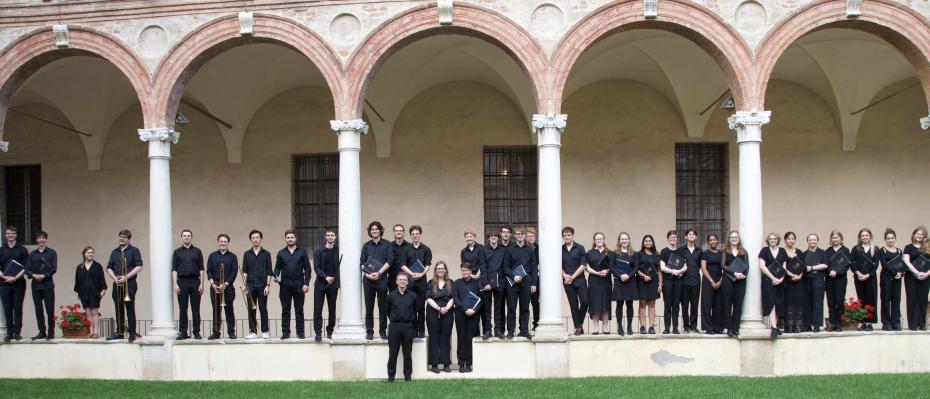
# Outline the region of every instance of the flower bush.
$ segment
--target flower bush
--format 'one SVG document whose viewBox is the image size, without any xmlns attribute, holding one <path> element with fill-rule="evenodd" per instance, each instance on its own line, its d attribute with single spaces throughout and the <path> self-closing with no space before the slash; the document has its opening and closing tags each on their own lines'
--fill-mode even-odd
<svg viewBox="0 0 930 399">
<path fill-rule="evenodd" d="M 85 327 L 90 327 L 90 321 L 87 317 L 87 313 L 82 310 L 79 304 L 72 304 L 74 305 L 60 306 L 61 313 L 60 317 L 56 317 L 57 323 L 62 330 L 79 330 Z"/>
<path fill-rule="evenodd" d="M 845 304 L 845 312 L 841 319 L 843 322 L 853 324 L 858 324 L 874 318 L 875 307 L 869 305 L 865 305 L 860 301 L 850 297 Z"/>
</svg>

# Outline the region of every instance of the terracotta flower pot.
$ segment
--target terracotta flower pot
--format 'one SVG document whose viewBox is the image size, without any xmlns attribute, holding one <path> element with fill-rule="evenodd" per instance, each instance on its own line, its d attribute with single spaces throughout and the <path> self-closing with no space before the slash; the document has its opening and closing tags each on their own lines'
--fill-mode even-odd
<svg viewBox="0 0 930 399">
<path fill-rule="evenodd" d="M 63 338 L 78 339 L 84 339 L 89 335 L 90 331 L 88 326 L 85 326 L 79 329 L 66 329 L 62 330 L 62 334 Z"/>
</svg>

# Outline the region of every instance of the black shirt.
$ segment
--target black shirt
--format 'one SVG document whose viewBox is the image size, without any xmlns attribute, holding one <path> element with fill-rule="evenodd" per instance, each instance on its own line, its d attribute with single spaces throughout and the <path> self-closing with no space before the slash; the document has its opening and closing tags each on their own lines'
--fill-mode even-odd
<svg viewBox="0 0 930 399">
<path fill-rule="evenodd" d="M 896 247 L 894 251 L 890 251 L 883 247 L 879 251 L 879 261 L 882 267 L 882 273 L 885 275 L 893 278 L 897 275 L 888 268 L 888 262 L 899 256 L 903 256 L 903 252 Z"/>
<path fill-rule="evenodd" d="M 57 271 L 57 253 L 51 248 L 47 247 L 41 252 L 37 249 L 30 253 L 28 263 L 25 269 L 25 275 L 31 279 L 35 273 L 45 275 L 45 278 L 41 281 L 33 280 L 31 285 L 33 290 L 46 289 L 54 288 L 53 276 Z"/>
<path fill-rule="evenodd" d="M 731 251 L 725 249 L 726 258 L 725 256 L 726 262 L 723 266 L 724 271 L 731 274 L 727 265 L 731 264 L 735 260 L 737 256 L 734 255 Z M 748 254 L 744 253 L 744 254 L 737 255 L 743 262 L 749 265 Z M 747 276 L 752 272 L 750 267 L 744 275 Z M 763 278 L 767 278 L 763 273 Z M 739 279 L 735 282 L 741 282 Z"/>
<path fill-rule="evenodd" d="M 417 306 L 417 294 L 408 289 L 402 293 L 399 289 L 389 292 L 386 301 L 386 313 L 391 323 L 411 323 L 416 320 Z"/>
<path fill-rule="evenodd" d="M 426 299 L 433 299 L 439 307 L 445 307 L 452 298 L 453 296 L 453 282 L 449 281 L 442 287 L 437 287 L 436 291 L 434 292 L 432 279 L 427 285 L 426 294 Z"/>
<path fill-rule="evenodd" d="M 658 278 L 658 274 L 660 270 L 660 255 L 654 254 L 650 254 L 645 251 L 639 251 L 633 256 L 634 269 L 638 273 L 642 273 L 652 278 L 650 283 Z M 649 272 L 650 267 L 653 272 Z"/>
<path fill-rule="evenodd" d="M 397 244 L 396 241 L 391 241 L 391 248 L 393 253 L 393 257 L 390 262 L 390 273 L 396 275 L 401 271 L 401 266 L 406 265 L 403 263 L 406 252 L 411 245 L 412 244 L 404 239 L 401 244 Z M 367 262 L 367 258 L 362 260 L 362 263 Z M 384 241 L 383 239 L 380 241 Z"/>
<path fill-rule="evenodd" d="M 765 267 L 771 270 L 773 264 L 783 268 L 785 263 L 789 258 L 787 252 L 784 248 L 779 247 L 775 256 L 772 255 L 771 249 L 767 246 L 760 250 L 760 251 L 757 257 L 765 262 Z M 770 280 L 767 274 L 763 273 L 762 278 L 766 280 Z"/>
<path fill-rule="evenodd" d="M 309 286 L 311 275 L 310 264 L 307 252 L 301 246 L 296 246 L 292 253 L 287 247 L 280 250 L 277 255 L 274 271 L 274 275 L 278 277 L 282 286 L 293 287 L 299 287 L 305 285 Z"/>
<path fill-rule="evenodd" d="M 873 246 L 868 253 L 865 250 L 861 245 L 856 245 L 852 250 L 852 267 L 854 271 L 858 271 L 861 273 L 869 275 L 875 275 L 878 267 L 878 249 Z"/>
<path fill-rule="evenodd" d="M 828 261 L 833 258 L 834 255 L 842 251 L 851 261 L 852 257 L 848 247 L 844 246 L 840 246 L 838 250 L 834 249 L 832 246 L 825 251 L 826 260 Z M 841 278 L 845 279 L 848 272 L 848 267 L 841 272 L 838 272 L 835 278 Z M 829 277 L 829 268 L 825 273 Z"/>
<path fill-rule="evenodd" d="M 201 250 L 192 245 L 188 247 L 181 246 L 174 251 L 172 259 L 172 271 L 177 273 L 178 278 L 198 278 L 201 271 L 204 271 L 204 261 Z"/>
<path fill-rule="evenodd" d="M 722 269 L 723 251 L 719 250 L 716 252 L 706 251 L 702 251 L 701 256 L 701 260 L 706 262 L 707 273 L 712 281 L 718 282 L 722 275 Z"/>
<path fill-rule="evenodd" d="M 421 242 L 417 247 L 410 243 L 402 254 L 401 265 L 409 267 L 418 260 L 422 263 L 424 267 L 429 267 L 432 263 L 432 253 L 430 248 Z M 411 280 L 411 283 L 422 287 L 426 285 L 427 279 L 425 275 L 421 278 L 416 280 Z"/>
<path fill-rule="evenodd" d="M 521 283 L 526 282 L 533 287 L 537 284 L 534 279 L 537 274 L 538 263 L 536 256 L 535 248 L 525 243 L 522 247 L 514 243 L 509 249 L 509 253 L 511 260 L 503 272 L 512 278 L 515 276 L 513 270 L 516 266 L 523 265 L 526 275 Z"/>
<path fill-rule="evenodd" d="M 109 261 L 106 268 L 112 270 L 115 276 L 122 276 L 123 274 L 120 256 L 121 252 L 125 256 L 126 264 L 126 274 L 130 273 L 135 267 L 142 267 L 143 263 L 140 251 L 135 247 L 128 243 L 125 249 L 118 247 L 113 250 Z M 131 281 L 136 280 L 137 274 L 129 279 Z"/>
<path fill-rule="evenodd" d="M 340 283 L 339 276 L 339 248 L 334 243 L 332 248 L 328 248 L 324 245 L 317 248 L 314 252 L 314 270 L 317 275 L 315 285 L 315 289 L 324 289 L 331 284 L 326 283 L 326 277 L 333 277 L 334 279 L 332 286 L 338 288 Z"/>
<path fill-rule="evenodd" d="M 246 274 L 248 287 L 253 288 L 264 288 L 268 283 L 267 276 L 274 276 L 270 252 L 261 247 L 257 255 L 253 249 L 248 249 L 243 255 L 242 272 Z"/>
<path fill-rule="evenodd" d="M 562 244 L 562 270 L 564 274 L 573 275 L 577 271 L 579 267 L 585 264 L 584 260 L 586 252 L 583 246 L 575 242 L 572 246 L 570 250 L 566 245 Z"/>
<path fill-rule="evenodd" d="M 218 249 L 209 255 L 207 261 L 207 274 L 208 278 L 218 285 L 222 282 L 226 283 L 230 286 L 232 286 L 237 277 L 238 269 L 238 259 L 236 255 L 228 250 L 222 254 Z"/>
<path fill-rule="evenodd" d="M 682 256 L 679 252 L 679 248 L 673 249 L 666 247 L 659 252 L 659 257 L 662 262 L 666 263 L 666 268 L 672 268 L 668 264 L 673 253 L 679 256 Z M 662 271 L 664 281 L 669 282 L 673 279 L 678 280 L 683 279 L 684 275 L 675 277 L 673 277 L 671 273 L 667 273 Z"/>
<path fill-rule="evenodd" d="M 908 255 L 911 265 L 914 266 L 919 256 L 923 255 L 924 256 L 928 256 L 922 252 L 919 247 L 918 247 L 913 244 L 908 244 L 904 249 L 904 254 Z M 907 268 L 907 274 L 914 275 L 910 272 L 910 268 Z"/>
<path fill-rule="evenodd" d="M 383 267 L 383 263 L 387 263 L 393 265 L 395 260 L 393 243 L 380 238 L 377 244 L 372 239 L 364 244 L 361 250 L 360 263 L 360 267 L 363 269 L 368 261 L 369 257 L 375 262 Z M 387 273 L 382 273 L 378 281 L 374 282 L 366 278 L 363 281 L 367 284 L 375 284 L 380 287 L 386 286 L 387 282 Z"/>
<path fill-rule="evenodd" d="M 687 245 L 677 248 L 677 254 L 686 260 L 687 268 L 686 272 L 684 273 L 682 281 L 685 286 L 698 286 L 700 283 L 700 261 L 703 250 L 699 247 L 695 246 L 694 251 L 690 251 Z"/>
<path fill-rule="evenodd" d="M 480 285 L 484 286 L 489 284 L 493 288 L 499 288 L 503 286 L 504 263 L 507 256 L 507 249 L 500 245 L 493 247 L 489 245 L 484 249 L 485 257 L 485 264 L 483 269 L 481 269 Z"/>
<path fill-rule="evenodd" d="M 822 264 L 826 264 L 827 262 L 826 251 L 816 247 L 814 251 L 808 250 L 802 253 L 805 266 L 816 266 Z M 816 279 L 823 279 L 827 270 L 811 270 L 809 271 L 805 268 L 807 278 Z"/>
<path fill-rule="evenodd" d="M 453 294 L 452 298 L 456 309 L 463 313 L 467 310 L 465 307 L 465 302 L 470 293 L 481 296 L 479 293 L 480 289 L 478 279 L 473 279 L 465 280 L 463 277 L 454 282 L 453 287 Z M 482 304 L 480 302 L 475 309 L 476 315 L 480 312 Z"/>
<path fill-rule="evenodd" d="M 484 266 L 485 261 L 484 246 L 478 243 L 476 243 L 471 249 L 466 245 L 460 252 L 460 259 L 462 263 L 468 263 L 472 265 L 471 270 L 473 274 L 478 274 Z"/>
</svg>

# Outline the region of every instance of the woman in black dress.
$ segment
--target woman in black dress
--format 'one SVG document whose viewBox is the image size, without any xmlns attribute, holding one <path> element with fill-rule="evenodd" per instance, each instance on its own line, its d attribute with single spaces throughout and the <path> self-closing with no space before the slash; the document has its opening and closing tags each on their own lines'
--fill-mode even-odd
<svg viewBox="0 0 930 399">
<path fill-rule="evenodd" d="M 926 324 L 928 300 L 928 292 L 930 292 L 930 272 L 920 272 L 914 265 L 920 256 L 927 257 L 930 252 L 930 244 L 927 240 L 928 236 L 927 229 L 923 226 L 919 226 L 912 231 L 911 243 L 904 248 L 904 260 L 908 268 L 905 279 L 907 319 L 909 329 L 913 331 L 919 330 L 926 331 Z"/>
<path fill-rule="evenodd" d="M 889 264 L 890 261 L 903 256 L 903 252 L 895 246 L 896 240 L 896 233 L 892 228 L 887 228 L 884 234 L 885 242 L 885 246 L 879 250 L 879 262 L 882 266 L 880 281 L 881 314 L 882 328 L 883 331 L 901 331 L 901 315 L 900 309 L 902 281 L 904 276 L 904 270 L 895 270 Z"/>
<path fill-rule="evenodd" d="M 773 267 L 783 268 L 786 260 L 787 262 L 787 255 L 784 249 L 779 247 L 781 237 L 775 233 L 770 233 L 766 239 L 767 248 L 763 248 L 759 253 L 759 267 L 762 274 L 761 282 L 762 300 L 762 315 L 768 317 L 772 338 L 782 334 L 779 328 L 779 318 L 784 312 L 783 283 L 785 279 L 784 275 L 779 278 L 774 277 L 769 266 L 777 265 Z"/>
<path fill-rule="evenodd" d="M 804 311 L 807 285 L 805 283 L 803 270 L 796 274 L 789 270 L 788 263 L 799 261 L 803 267 L 804 260 L 802 252 L 795 247 L 796 241 L 796 237 L 795 233 L 789 231 L 784 236 L 787 259 L 784 265 L 786 272 L 786 278 L 784 284 L 784 293 L 785 313 L 784 322 L 787 332 L 792 333 L 800 333 L 804 322 Z"/>
<path fill-rule="evenodd" d="M 707 238 L 708 250 L 701 253 L 700 266 L 703 275 L 701 291 L 701 320 L 702 328 L 706 334 L 717 334 L 722 332 L 722 320 L 723 304 L 722 287 L 723 283 L 722 264 L 724 254 L 722 250 L 718 248 L 719 241 L 716 234 L 709 234 Z"/>
<path fill-rule="evenodd" d="M 593 237 L 592 249 L 586 253 L 586 267 L 588 274 L 589 314 L 593 323 L 592 330 L 592 335 L 609 334 L 609 327 L 611 315 L 611 303 L 612 293 L 610 270 L 610 266 L 613 262 L 614 255 L 606 246 L 604 233 L 596 232 Z"/>
<path fill-rule="evenodd" d="M 858 238 L 858 243 L 852 250 L 852 266 L 855 276 L 854 284 L 858 298 L 862 305 L 871 307 L 873 317 L 866 320 L 858 329 L 862 331 L 873 331 L 872 324 L 876 322 L 878 289 L 877 288 L 878 284 L 876 280 L 878 256 L 878 248 L 872 244 L 872 232 L 869 228 L 864 228 L 859 231 Z"/>
<path fill-rule="evenodd" d="M 723 280 L 723 294 L 724 300 L 723 323 L 727 329 L 727 335 L 731 337 L 739 337 L 739 332 L 743 303 L 746 287 L 746 274 L 730 272 L 729 266 L 734 262 L 737 257 L 748 264 L 748 255 L 741 243 L 741 239 L 739 233 L 735 230 L 728 233 L 728 243 L 724 250 L 725 255 L 722 269 L 724 274 L 729 274 L 733 279 L 727 276 Z M 751 272 L 747 268 L 747 273 Z"/>
<path fill-rule="evenodd" d="M 99 320 L 99 310 L 101 298 L 105 295 L 107 288 L 102 265 L 94 260 L 94 249 L 88 245 L 82 251 L 83 262 L 77 266 L 75 277 L 74 292 L 76 292 L 81 302 L 82 307 L 87 311 L 89 319 L 91 323 L 89 327 L 90 333 L 87 338 L 96 338 L 100 337 L 96 333 Z"/>
<path fill-rule="evenodd" d="M 823 307 L 825 291 L 825 278 L 828 267 L 827 262 L 826 252 L 818 247 L 819 241 L 819 236 L 814 233 L 809 233 L 806 239 L 809 248 L 803 253 L 805 270 L 805 284 L 807 284 L 805 306 L 805 331 L 812 331 L 819 334 L 823 321 L 824 317 Z"/>
<path fill-rule="evenodd" d="M 450 355 L 451 349 L 451 338 L 454 316 L 452 309 L 454 305 L 453 296 L 453 282 L 448 276 L 448 267 L 444 261 L 438 261 L 434 268 L 433 277 L 427 284 L 426 301 L 426 321 L 428 332 L 428 363 L 434 373 L 439 373 L 439 363 L 444 366 L 443 372 L 450 372 L 451 359 Z"/>
<path fill-rule="evenodd" d="M 847 282 L 848 266 L 840 270 L 830 268 L 826 280 L 826 292 L 830 323 L 826 331 L 842 331 L 841 323 L 845 312 L 845 297 Z M 830 233 L 830 247 L 825 251 L 828 261 L 836 256 L 844 256 L 851 260 L 851 255 L 849 250 L 843 243 L 844 238 L 842 232 L 835 230 Z"/>
<path fill-rule="evenodd" d="M 628 233 L 622 232 L 618 237 L 615 253 L 613 269 L 614 285 L 612 293 L 612 299 L 617 302 L 616 313 L 619 334 L 624 336 L 623 322 L 623 309 L 626 308 L 626 318 L 627 324 L 626 333 L 631 335 L 633 334 L 632 323 L 634 312 L 633 301 L 639 299 L 636 281 L 636 271 L 633 260 L 635 253 L 631 244 L 631 240 Z"/>
<path fill-rule="evenodd" d="M 644 334 L 647 332 L 646 325 L 646 315 L 648 310 L 649 323 L 648 334 L 655 334 L 655 302 L 659 297 L 659 293 L 662 286 L 662 278 L 659 272 L 660 260 L 656 250 L 654 240 L 651 235 L 645 235 L 642 241 L 641 251 L 636 253 L 634 257 L 634 270 L 636 271 L 638 286 L 640 334 Z"/>
</svg>

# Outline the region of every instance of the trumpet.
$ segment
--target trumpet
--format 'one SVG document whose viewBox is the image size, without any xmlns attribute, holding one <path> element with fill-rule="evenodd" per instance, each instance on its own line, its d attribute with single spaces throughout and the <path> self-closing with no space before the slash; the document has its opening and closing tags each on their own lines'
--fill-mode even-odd
<svg viewBox="0 0 930 399">
<path fill-rule="evenodd" d="M 124 280 L 120 285 L 119 283 L 119 287 L 123 292 L 123 302 L 130 302 L 131 300 L 128 290 L 128 280 Z M 121 274 L 125 279 L 128 273 L 126 257 L 122 252 L 120 256 L 121 270 Z"/>
</svg>

